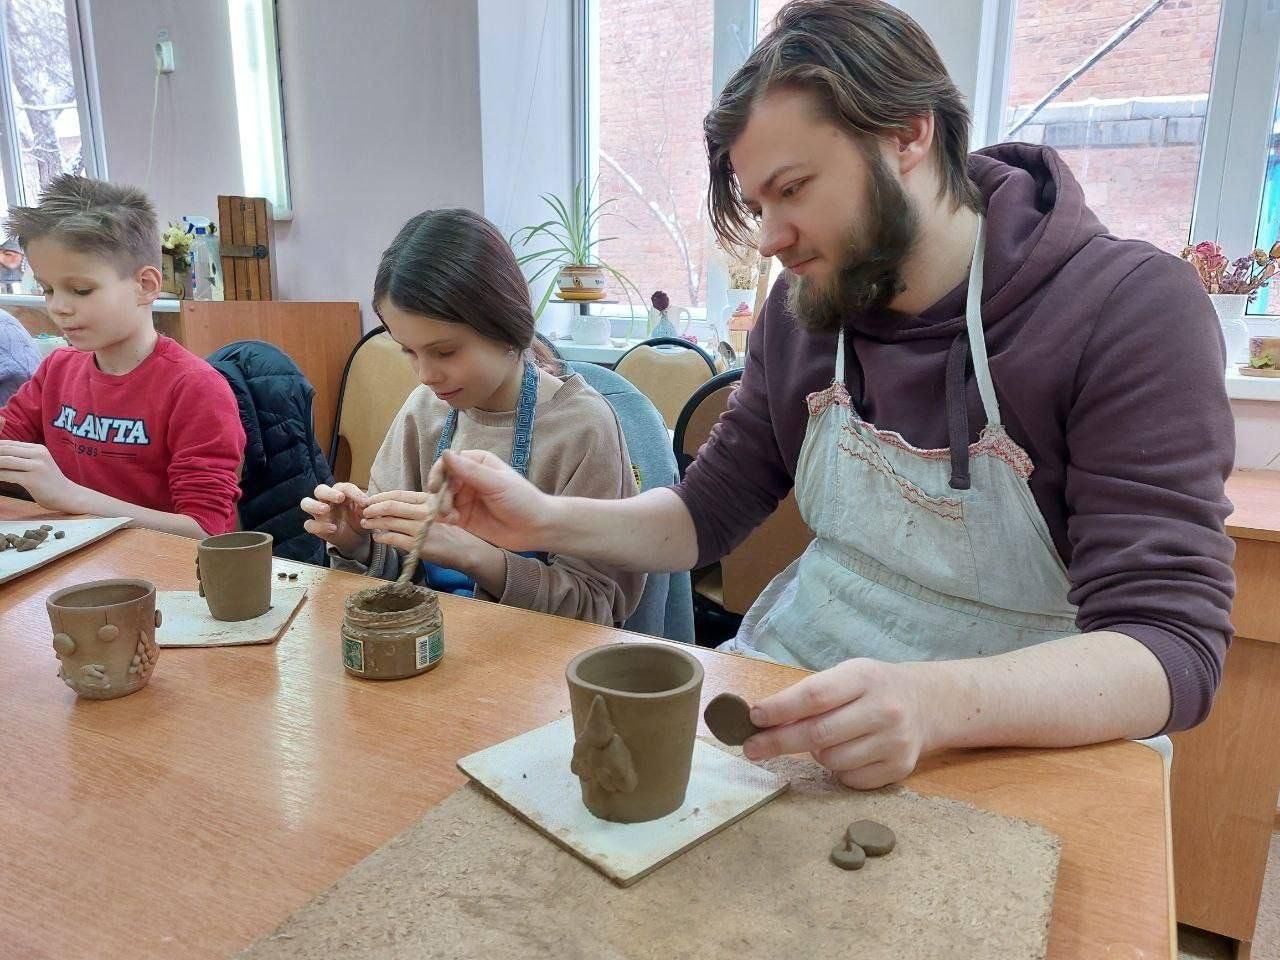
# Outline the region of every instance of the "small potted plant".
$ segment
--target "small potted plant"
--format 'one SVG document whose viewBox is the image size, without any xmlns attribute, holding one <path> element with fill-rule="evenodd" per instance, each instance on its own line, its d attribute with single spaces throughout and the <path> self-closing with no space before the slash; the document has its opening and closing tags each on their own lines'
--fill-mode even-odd
<svg viewBox="0 0 1280 960">
<path fill-rule="evenodd" d="M 599 257 L 597 249 L 600 243 L 616 238 L 595 236 L 596 229 L 613 199 L 595 203 L 594 189 L 581 182 L 574 187 L 569 203 L 551 194 L 545 194 L 541 197 L 555 215 L 549 220 L 517 230 L 511 239 L 512 246 L 520 248 L 535 246 L 541 248 L 517 255 L 519 265 L 538 264 L 538 268 L 529 281 L 531 286 L 550 273 L 550 279 L 536 306 L 535 317 L 539 317 L 555 291 L 563 301 L 594 302 L 605 298 L 610 277 L 620 284 L 630 304 L 634 292 L 636 301 L 640 299 L 638 290 L 624 275 Z M 571 332 L 575 342 L 591 344 L 609 343 L 610 326 L 608 317 L 580 314 L 574 318 Z"/>
<path fill-rule="evenodd" d="M 1194 266 L 1218 316 L 1226 344 L 1228 367 L 1246 364 L 1248 360 L 1249 330 L 1244 318 L 1247 306 L 1259 289 L 1270 282 L 1277 272 L 1280 255 L 1280 239 L 1267 251 L 1256 249 L 1248 256 L 1230 260 L 1225 256 L 1220 245 L 1207 241 L 1183 249 L 1181 257 Z"/>
<path fill-rule="evenodd" d="M 181 226 L 171 222 L 161 236 L 162 262 L 162 291 L 180 299 L 183 297 L 183 281 L 189 268 L 192 236 Z"/>
</svg>

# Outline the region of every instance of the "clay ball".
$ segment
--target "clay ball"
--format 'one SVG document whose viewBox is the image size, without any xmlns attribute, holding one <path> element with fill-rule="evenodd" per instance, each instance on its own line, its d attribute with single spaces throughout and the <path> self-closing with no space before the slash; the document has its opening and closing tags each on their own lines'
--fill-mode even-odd
<svg viewBox="0 0 1280 960">
<path fill-rule="evenodd" d="M 119 635 L 119 628 L 112 624 L 106 624 L 97 631 L 98 639 L 104 642 L 110 642 L 116 639 Z"/>
</svg>

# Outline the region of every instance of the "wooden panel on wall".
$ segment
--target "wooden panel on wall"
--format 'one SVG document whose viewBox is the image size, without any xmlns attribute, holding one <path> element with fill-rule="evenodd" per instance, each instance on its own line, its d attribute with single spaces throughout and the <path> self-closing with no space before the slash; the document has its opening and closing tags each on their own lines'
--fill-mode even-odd
<svg viewBox="0 0 1280 960">
<path fill-rule="evenodd" d="M 238 340 L 262 340 L 276 345 L 291 357 L 315 388 L 314 419 L 316 434 L 321 450 L 326 453 L 336 414 L 337 397 L 344 365 L 361 334 L 360 306 L 354 302 L 263 301 L 183 301 L 181 314 L 158 314 L 156 322 L 198 356 L 206 357 L 220 347 Z"/>
</svg>

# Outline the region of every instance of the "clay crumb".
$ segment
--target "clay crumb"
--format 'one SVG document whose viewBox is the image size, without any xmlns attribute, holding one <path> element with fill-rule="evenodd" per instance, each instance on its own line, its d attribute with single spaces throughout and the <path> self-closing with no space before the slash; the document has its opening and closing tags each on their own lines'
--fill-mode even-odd
<svg viewBox="0 0 1280 960">
<path fill-rule="evenodd" d="M 52 525 L 46 524 L 42 524 L 39 529 L 48 532 L 54 529 Z"/>
<path fill-rule="evenodd" d="M 53 534 L 54 539 L 60 540 L 65 538 L 65 531 L 57 530 Z"/>
<path fill-rule="evenodd" d="M 286 579 L 287 575 L 285 571 L 277 572 L 277 579 L 282 580 Z"/>
<path fill-rule="evenodd" d="M 39 545 L 39 541 L 23 537 L 19 539 L 14 547 L 20 552 L 24 552 L 36 549 Z"/>
<path fill-rule="evenodd" d="M 855 845 L 851 845 L 846 841 L 837 844 L 830 853 L 830 859 L 833 864 L 842 869 L 851 871 L 861 869 L 866 862 L 866 855 L 862 848 Z"/>
<path fill-rule="evenodd" d="M 296 581 L 299 576 L 297 572 L 293 572 L 288 574 L 288 580 L 292 581 Z"/>
</svg>

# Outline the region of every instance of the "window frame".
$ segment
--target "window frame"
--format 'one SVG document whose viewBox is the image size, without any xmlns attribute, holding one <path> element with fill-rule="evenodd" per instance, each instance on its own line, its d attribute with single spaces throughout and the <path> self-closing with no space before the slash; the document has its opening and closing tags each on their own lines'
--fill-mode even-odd
<svg viewBox="0 0 1280 960">
<path fill-rule="evenodd" d="M 80 124 L 81 148 L 86 176 L 102 178 L 107 177 L 96 77 L 96 69 L 91 40 L 92 34 L 87 0 L 64 0 L 70 60 L 76 91 L 76 103 Z M 5 18 L 0 16 L 0 103 L 0 157 L 6 193 L 11 205 L 33 205 L 39 198 L 28 195 L 21 174 L 21 149 L 16 106 L 13 100 L 7 26 Z"/>
</svg>

